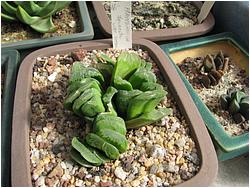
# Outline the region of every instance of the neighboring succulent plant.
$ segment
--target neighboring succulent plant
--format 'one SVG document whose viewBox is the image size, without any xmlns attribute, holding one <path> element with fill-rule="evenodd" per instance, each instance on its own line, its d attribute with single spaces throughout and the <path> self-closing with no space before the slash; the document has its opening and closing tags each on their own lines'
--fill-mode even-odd
<svg viewBox="0 0 250 188">
<path fill-rule="evenodd" d="M 126 128 L 124 120 L 121 118 L 109 113 L 100 113 L 95 119 L 93 127 L 93 132 L 87 135 L 84 141 L 79 141 L 75 136 L 72 140 L 72 144 L 73 148 L 71 151 L 71 155 L 74 160 L 83 166 L 88 167 L 92 165 L 98 166 L 112 159 L 117 159 L 120 153 L 126 152 L 128 146 L 128 142 L 125 136 L 126 132 Z"/>
<path fill-rule="evenodd" d="M 222 77 L 224 75 L 228 68 L 229 58 L 224 56 L 221 50 L 215 57 L 214 59 L 213 56 L 209 54 L 205 57 L 204 61 L 197 67 L 198 71 L 200 71 L 202 75 L 201 80 L 202 84 L 207 88 L 208 88 L 212 85 L 213 86 L 217 85 Z"/>
<path fill-rule="evenodd" d="M 98 62 L 94 67 L 86 67 L 80 62 L 73 63 L 72 72 L 69 81 L 69 85 L 67 89 L 68 96 L 66 98 L 64 104 L 65 108 L 71 110 L 80 117 L 92 122 L 93 126 L 93 131 L 86 136 L 85 140 L 81 141 L 77 138 L 73 138 L 72 143 L 73 148 L 71 153 L 72 158 L 81 165 L 88 167 L 101 165 L 109 159 L 117 159 L 119 155 L 127 150 L 128 142 L 125 136 L 126 132 L 126 128 L 136 128 L 153 123 L 172 113 L 172 109 L 166 108 L 155 109 L 159 102 L 165 97 L 167 93 L 160 84 L 156 84 L 156 77 L 151 70 L 152 65 L 141 59 L 136 53 L 122 52 L 116 62 L 104 54 L 102 54 L 96 57 Z M 106 93 L 102 93 L 106 88 Z"/>
<path fill-rule="evenodd" d="M 234 89 L 229 89 L 226 94 L 221 95 L 220 99 L 220 103 L 223 110 L 227 110 L 231 114 L 233 118 L 236 123 L 240 123 L 244 121 L 249 119 L 249 96 L 247 95 L 242 91 Z"/>
<path fill-rule="evenodd" d="M 56 31 L 56 28 L 53 23 L 52 19 L 52 15 L 53 15 L 57 12 L 63 9 L 63 8 L 71 3 L 71 1 L 2 1 L 1 4 L 2 11 L 1 14 L 2 19 L 6 21 L 18 21 L 18 20 L 28 25 L 32 28 L 38 32 L 43 33 L 52 32 Z"/>
</svg>

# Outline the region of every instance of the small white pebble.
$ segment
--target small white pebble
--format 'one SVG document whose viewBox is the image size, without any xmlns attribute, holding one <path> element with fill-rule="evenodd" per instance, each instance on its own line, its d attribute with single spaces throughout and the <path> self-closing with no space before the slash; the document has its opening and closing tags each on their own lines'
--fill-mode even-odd
<svg viewBox="0 0 250 188">
<path fill-rule="evenodd" d="M 77 179 L 75 182 L 75 186 L 80 187 L 84 186 L 83 185 L 83 180 L 81 180 Z"/>
<path fill-rule="evenodd" d="M 125 180 L 128 174 L 128 173 L 125 172 L 122 168 L 123 167 L 117 167 L 114 172 L 116 176 L 117 177 L 121 179 L 121 180 Z"/>
<path fill-rule="evenodd" d="M 76 27 L 76 22 L 75 21 L 71 21 L 68 25 L 72 28 Z"/>
<path fill-rule="evenodd" d="M 176 122 L 172 124 L 170 131 L 176 132 L 175 131 L 180 127 L 180 123 L 178 122 Z"/>
<path fill-rule="evenodd" d="M 135 180 L 131 182 L 131 185 L 134 187 L 136 187 L 140 185 L 140 181 L 139 180 Z"/>
<path fill-rule="evenodd" d="M 73 167 L 73 165 L 71 164 L 72 163 L 67 161 L 66 164 L 66 166 L 69 172 L 72 171 Z"/>
<path fill-rule="evenodd" d="M 52 82 L 54 82 L 56 78 L 57 74 L 57 72 L 53 72 L 49 77 L 48 75 L 48 80 Z"/>
<path fill-rule="evenodd" d="M 43 127 L 43 131 L 46 133 L 50 130 L 46 127 Z"/>
<path fill-rule="evenodd" d="M 151 152 L 150 153 L 153 158 L 160 158 L 164 157 L 166 153 L 166 149 L 157 144 L 155 145 L 153 145 L 152 149 L 151 147 Z"/>
<path fill-rule="evenodd" d="M 99 176 L 95 176 L 94 179 L 95 182 L 99 183 L 100 181 L 100 177 Z"/>
<path fill-rule="evenodd" d="M 37 185 L 35 186 L 45 186 L 45 177 L 44 176 L 40 176 L 37 180 L 35 184 Z"/>
<path fill-rule="evenodd" d="M 42 142 L 43 140 L 42 135 L 38 135 L 36 138 L 36 143 Z"/>
<path fill-rule="evenodd" d="M 184 147 L 186 142 L 184 138 L 179 138 L 181 139 L 179 139 L 174 143 L 179 147 Z"/>
<path fill-rule="evenodd" d="M 37 57 L 37 61 L 41 61 L 43 59 L 41 57 Z"/>
<path fill-rule="evenodd" d="M 68 174 L 64 174 L 62 177 L 62 180 L 66 180 L 65 181 L 70 179 L 72 177 Z"/>
<path fill-rule="evenodd" d="M 66 164 L 63 162 L 61 162 L 61 166 L 63 169 L 67 169 Z"/>
<path fill-rule="evenodd" d="M 37 180 L 39 177 L 39 175 L 35 173 L 34 172 L 32 176 L 33 180 Z"/>
<path fill-rule="evenodd" d="M 88 174 L 84 177 L 87 179 L 92 178 L 92 175 L 90 174 Z"/>
</svg>

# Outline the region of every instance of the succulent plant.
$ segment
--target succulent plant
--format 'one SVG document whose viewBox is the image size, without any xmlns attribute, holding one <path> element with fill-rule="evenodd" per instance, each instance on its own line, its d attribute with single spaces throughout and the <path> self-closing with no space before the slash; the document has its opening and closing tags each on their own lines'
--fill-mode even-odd
<svg viewBox="0 0 250 188">
<path fill-rule="evenodd" d="M 72 141 L 72 147 L 71 155 L 74 160 L 80 164 L 86 167 L 98 166 L 110 159 L 117 159 L 119 155 L 127 150 L 128 146 L 128 142 L 125 136 L 127 128 L 136 128 L 153 123 L 172 113 L 172 109 L 166 108 L 155 109 L 158 103 L 165 97 L 167 93 L 160 84 L 156 84 L 156 77 L 151 70 L 152 65 L 141 59 L 136 53 L 122 52 L 116 62 L 111 59 L 107 56 L 103 54 L 96 56 L 98 63 L 91 67 L 87 67 L 79 61 L 73 64 L 71 75 L 69 79 L 69 85 L 67 89 L 68 94 L 64 102 L 65 108 L 72 111 L 77 115 L 89 121 L 93 124 L 93 131 L 87 135 L 83 141 L 75 137 Z"/>
<path fill-rule="evenodd" d="M 202 74 L 201 79 L 202 84 L 207 88 L 211 87 L 209 86 L 213 86 L 217 85 L 224 74 L 227 70 L 228 68 L 229 58 L 224 56 L 222 51 L 220 51 L 215 57 L 214 59 L 213 56 L 209 54 L 205 57 L 202 63 L 197 67 L 198 71 Z"/>
<path fill-rule="evenodd" d="M 2 11 L 1 14 L 2 19 L 6 21 L 20 21 L 23 23 L 28 25 L 36 31 L 41 33 L 54 32 L 56 29 L 55 25 L 53 24 L 52 17 L 55 13 L 63 9 L 63 8 L 71 3 L 71 1 L 2 1 L 1 4 Z"/>
<path fill-rule="evenodd" d="M 229 89 L 226 94 L 221 95 L 220 99 L 220 103 L 223 110 L 227 110 L 231 114 L 233 118 L 236 123 L 240 123 L 244 121 L 249 119 L 249 96 L 247 95 L 242 91 L 235 89 Z"/>
</svg>

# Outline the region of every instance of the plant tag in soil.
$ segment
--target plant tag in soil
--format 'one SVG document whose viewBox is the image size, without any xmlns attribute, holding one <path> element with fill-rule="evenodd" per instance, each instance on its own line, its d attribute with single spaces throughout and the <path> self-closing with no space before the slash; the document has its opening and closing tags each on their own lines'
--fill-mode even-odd
<svg viewBox="0 0 250 188">
<path fill-rule="evenodd" d="M 132 48 L 132 37 L 131 10 L 131 2 L 129 1 L 121 1 L 119 2 L 111 2 L 111 16 L 112 28 L 112 32 L 113 48 L 118 49 L 125 49 Z"/>
<path fill-rule="evenodd" d="M 204 20 L 205 20 L 213 6 L 215 2 L 216 1 L 205 1 L 202 6 L 199 14 L 197 18 L 198 19 L 198 23 L 200 23 Z"/>
</svg>

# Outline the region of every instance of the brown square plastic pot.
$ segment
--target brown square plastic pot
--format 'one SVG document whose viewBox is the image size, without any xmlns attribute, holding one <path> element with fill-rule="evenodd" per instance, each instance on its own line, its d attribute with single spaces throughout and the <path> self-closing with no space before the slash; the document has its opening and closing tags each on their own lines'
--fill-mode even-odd
<svg viewBox="0 0 250 188">
<path fill-rule="evenodd" d="M 87 50 L 93 50 L 112 48 L 112 42 L 109 38 L 104 40 L 101 40 L 71 43 L 44 48 L 36 51 L 27 56 L 23 61 L 20 67 L 18 75 L 16 88 L 13 117 L 12 140 L 11 172 L 12 174 L 11 178 L 12 186 L 32 186 L 30 164 L 29 132 L 30 130 L 31 104 L 31 90 L 33 65 L 35 64 L 37 57 L 50 56 L 58 54 L 62 54 L 69 53 L 78 49 L 83 48 Z M 150 57 L 156 62 L 180 109 L 190 127 L 191 133 L 196 143 L 198 149 L 198 153 L 201 160 L 201 166 L 199 172 L 194 177 L 178 186 L 206 186 L 212 183 L 217 174 L 218 166 L 218 162 L 213 144 L 208 133 L 208 132 L 196 107 L 177 72 L 172 64 L 168 62 L 164 53 L 157 45 L 152 42 L 142 39 L 133 40 L 133 47 L 137 49 L 140 48 L 149 52 Z"/>
<path fill-rule="evenodd" d="M 208 16 L 201 24 L 194 25 L 189 27 L 185 27 L 161 29 L 157 29 L 145 31 L 133 31 L 132 33 L 132 37 L 135 38 L 142 38 L 147 39 L 153 41 L 163 41 L 177 39 L 199 36 L 207 33 L 212 30 L 215 24 L 215 21 L 213 16 L 210 12 Z M 99 23 L 100 27 L 100 28 L 107 37 L 111 37 L 112 35 L 111 23 L 106 13 L 103 5 L 101 1 L 92 1 L 93 7 L 97 16 L 97 19 Z M 197 1 L 196 2 L 192 2 L 199 10 L 202 6 L 202 3 Z"/>
</svg>

